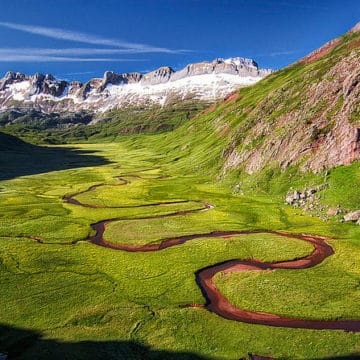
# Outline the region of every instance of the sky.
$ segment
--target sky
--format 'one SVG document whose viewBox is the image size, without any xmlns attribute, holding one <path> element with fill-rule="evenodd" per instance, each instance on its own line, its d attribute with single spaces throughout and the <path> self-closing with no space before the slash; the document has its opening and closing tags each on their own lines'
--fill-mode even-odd
<svg viewBox="0 0 360 360">
<path fill-rule="evenodd" d="M 31 74 L 38 72 L 52 74 L 60 79 L 85 81 L 94 77 L 102 77 L 105 71 L 110 70 L 120 73 L 137 71 L 144 73 L 166 65 L 178 70 L 190 63 L 238 56 L 252 58 L 263 68 L 279 69 L 295 61 L 323 44 L 327 41 L 344 33 L 360 21 L 360 0 L 354 0 L 266 0 L 86 0 L 0 0 L 0 77 L 10 70 Z"/>
</svg>

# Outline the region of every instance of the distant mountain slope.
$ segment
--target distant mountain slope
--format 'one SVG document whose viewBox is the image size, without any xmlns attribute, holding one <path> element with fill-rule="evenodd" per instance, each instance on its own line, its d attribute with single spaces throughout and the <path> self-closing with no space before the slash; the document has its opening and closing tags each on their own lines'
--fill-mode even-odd
<svg viewBox="0 0 360 360">
<path fill-rule="evenodd" d="M 14 108 L 23 109 L 32 109 L 46 113 L 61 112 L 69 112 L 73 113 L 85 110 L 92 112 L 103 112 L 116 108 L 165 105 L 174 102 L 174 97 L 179 101 L 194 99 L 214 101 L 223 97 L 241 86 L 252 84 L 271 73 L 271 70 L 260 69 L 254 60 L 237 57 L 228 59 L 217 59 L 213 61 L 187 65 L 183 70 L 175 71 L 169 67 L 162 67 L 146 74 L 134 73 L 117 74 L 110 71 L 105 72 L 103 78 L 94 78 L 84 84 L 77 81 L 70 82 L 57 80 L 51 75 L 36 74 L 32 76 L 10 71 L 0 81 L 0 110 L 6 110 Z"/>
<path fill-rule="evenodd" d="M 136 133 L 154 133 L 174 130 L 212 104 L 201 100 L 188 100 L 176 102 L 174 98 L 174 102 L 165 106 L 135 107 L 130 107 L 109 110 L 104 113 L 95 114 L 87 111 L 71 112 L 44 113 L 33 109 L 25 110 L 14 109 L 0 112 L 0 126 L 5 132 L 16 136 L 31 143 L 42 144 L 58 144 L 87 141 L 89 139 L 94 140 L 108 138 L 115 138 L 120 135 Z"/>
</svg>

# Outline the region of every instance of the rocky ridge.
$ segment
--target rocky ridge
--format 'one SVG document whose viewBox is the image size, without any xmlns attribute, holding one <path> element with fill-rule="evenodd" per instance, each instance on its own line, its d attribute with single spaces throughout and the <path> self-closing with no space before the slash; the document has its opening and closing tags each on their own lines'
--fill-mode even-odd
<svg viewBox="0 0 360 360">
<path fill-rule="evenodd" d="M 262 84 L 263 94 L 252 106 L 248 105 L 251 100 L 245 101 L 246 92 L 241 90 L 231 109 L 243 121 L 239 121 L 235 131 L 229 132 L 229 142 L 222 155 L 224 159 L 224 172 L 241 167 L 248 175 L 258 172 L 269 166 L 280 167 L 283 171 L 292 166 L 297 166 L 303 171 L 321 172 L 327 169 L 342 165 L 348 165 L 360 158 L 360 24 L 357 24 L 352 30 L 343 36 L 331 41 L 298 62 L 268 77 Z M 229 127 L 226 122 L 228 118 L 224 112 L 221 117 L 214 119 L 214 127 L 219 134 Z"/>
<path fill-rule="evenodd" d="M 204 62 L 188 65 L 178 72 L 166 66 L 145 74 L 135 72 L 119 74 L 108 70 L 102 78 L 94 78 L 85 83 L 75 81 L 69 82 L 62 80 L 57 80 L 53 75 L 37 73 L 31 76 L 16 72 L 9 71 L 0 82 L 0 110 L 4 111 L 12 108 L 33 109 L 49 113 L 62 111 L 73 112 L 84 110 L 103 112 L 110 109 L 128 106 L 149 105 L 163 105 L 175 97 L 181 100 L 190 98 L 213 101 L 225 96 L 241 86 L 253 84 L 273 71 L 266 69 L 260 69 L 254 60 L 237 57 L 228 59 L 216 59 L 211 62 Z"/>
</svg>

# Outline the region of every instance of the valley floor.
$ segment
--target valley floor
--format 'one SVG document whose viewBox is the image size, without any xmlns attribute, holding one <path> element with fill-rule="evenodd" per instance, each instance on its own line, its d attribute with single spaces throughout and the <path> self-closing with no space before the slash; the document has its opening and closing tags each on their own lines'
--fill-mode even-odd
<svg viewBox="0 0 360 360">
<path fill-rule="evenodd" d="M 187 175 L 146 148 L 131 149 L 121 142 L 37 149 L 32 153 L 10 155 L 0 177 L 0 353 L 8 353 L 10 358 L 35 359 L 238 359 L 253 354 L 289 359 L 312 359 L 355 358 L 360 351 L 359 331 L 360 317 L 360 264 L 360 227 L 312 218 L 283 204 L 277 199 L 264 196 L 248 197 L 233 193 L 225 183 L 217 183 L 209 176 Z M 229 320 L 206 308 L 205 292 L 198 270 L 239 258 L 244 266 L 258 264 L 263 271 L 217 272 L 213 280 L 216 286 L 232 305 L 250 312 L 275 314 L 282 318 L 303 319 L 307 325 L 321 320 L 322 328 L 344 324 L 337 330 L 293 328 L 291 322 L 285 322 L 276 327 Z M 327 254 L 308 268 L 295 269 L 296 259 L 312 259 L 314 242 L 325 246 Z M 317 235 L 328 239 L 284 235 L 283 233 Z M 269 263 L 288 263 L 282 269 Z"/>
</svg>

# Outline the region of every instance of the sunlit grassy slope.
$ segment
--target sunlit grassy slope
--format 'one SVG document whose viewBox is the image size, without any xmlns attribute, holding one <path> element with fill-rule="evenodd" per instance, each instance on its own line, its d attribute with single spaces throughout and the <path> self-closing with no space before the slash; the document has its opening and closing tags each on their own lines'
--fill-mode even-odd
<svg viewBox="0 0 360 360">
<path fill-rule="evenodd" d="M 205 111 L 175 131 L 157 136 L 150 136 L 144 141 L 144 137 L 132 137 L 128 144 L 136 147 L 143 146 L 158 151 L 160 161 L 164 161 L 172 168 L 183 171 L 210 175 L 215 180 L 221 180 L 228 183 L 229 187 L 240 189 L 241 193 L 250 194 L 266 193 L 275 196 L 283 196 L 291 189 L 303 189 L 326 183 L 330 186 L 320 193 L 322 203 L 329 207 L 341 206 L 346 210 L 356 209 L 359 205 L 360 188 L 359 183 L 360 177 L 359 162 L 355 162 L 351 165 L 318 171 L 316 175 L 311 171 L 307 171 L 301 168 L 309 157 L 318 155 L 308 154 L 286 168 L 280 168 L 279 163 L 267 155 L 274 152 L 270 144 L 266 145 L 275 134 L 277 139 L 284 140 L 285 145 L 275 144 L 285 162 L 292 147 L 286 147 L 287 134 L 300 135 L 309 146 L 314 142 L 319 141 L 333 128 L 339 115 L 339 110 L 344 101 L 342 97 L 343 89 L 338 94 L 338 103 L 327 105 L 323 102 L 317 110 L 307 96 L 320 81 L 324 83 L 333 81 L 328 72 L 345 59 L 358 59 L 360 55 L 360 32 L 344 34 L 339 43 L 328 53 L 311 62 L 302 62 L 296 63 L 269 76 L 253 86 L 240 89 L 237 95 Z M 265 166 L 259 171 L 248 173 L 245 168 L 253 156 L 257 156 L 257 152 L 251 153 L 262 146 Z M 351 106 L 352 110 L 345 114 L 353 126 L 360 126 L 360 119 L 359 115 L 360 103 L 358 98 Z M 231 168 L 231 155 L 234 150 L 241 154 L 247 154 L 251 157 Z M 259 123 L 271 129 L 271 136 L 263 135 L 255 132 Z M 322 119 L 323 127 L 318 129 L 317 120 Z M 302 120 L 297 119 L 296 114 L 301 114 Z M 283 116 L 288 116 L 286 124 Z M 330 97 L 334 94 L 324 94 Z"/>
</svg>

